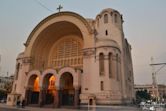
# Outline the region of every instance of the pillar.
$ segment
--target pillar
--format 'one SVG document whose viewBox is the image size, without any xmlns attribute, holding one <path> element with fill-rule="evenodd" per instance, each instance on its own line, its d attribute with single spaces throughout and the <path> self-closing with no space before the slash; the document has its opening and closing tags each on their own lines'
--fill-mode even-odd
<svg viewBox="0 0 166 111">
<path fill-rule="evenodd" d="M 116 64 L 116 55 L 111 56 L 113 57 L 112 60 L 112 65 L 111 63 L 112 67 L 112 76 L 116 81 L 117 77 L 117 71 L 116 67 L 117 69 Z"/>
<path fill-rule="evenodd" d="M 42 107 L 43 105 L 43 89 L 40 88 L 39 97 L 39 106 Z"/>
<path fill-rule="evenodd" d="M 28 88 L 26 88 L 25 95 L 26 106 L 27 105 L 28 105 L 30 101 L 29 102 L 30 97 L 29 99 L 30 92 L 30 89 Z"/>
<path fill-rule="evenodd" d="M 25 93 L 25 99 L 26 105 L 30 104 L 31 102 L 31 97 L 32 93 L 31 88 L 27 87 Z"/>
<path fill-rule="evenodd" d="M 54 97 L 54 100 L 53 107 L 58 108 L 60 107 L 60 89 L 58 88 L 56 88 L 56 93 Z"/>
<path fill-rule="evenodd" d="M 62 88 L 60 88 L 59 91 L 58 95 L 59 93 L 59 107 L 61 107 L 62 103 Z"/>
<path fill-rule="evenodd" d="M 45 103 L 46 91 L 45 89 L 41 87 L 40 89 L 39 96 L 39 105 L 40 107 L 44 106 Z"/>
<path fill-rule="evenodd" d="M 75 88 L 74 86 L 75 91 L 74 96 L 74 106 L 75 108 L 79 108 L 79 100 L 80 88 L 76 86 Z"/>
</svg>

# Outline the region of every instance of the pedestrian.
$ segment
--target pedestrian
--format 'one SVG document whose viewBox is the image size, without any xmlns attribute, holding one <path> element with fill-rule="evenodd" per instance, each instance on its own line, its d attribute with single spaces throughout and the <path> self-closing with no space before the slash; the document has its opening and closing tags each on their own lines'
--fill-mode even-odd
<svg viewBox="0 0 166 111">
<path fill-rule="evenodd" d="M 25 106 L 25 100 L 23 98 L 22 103 L 22 108 L 26 107 Z"/>
<path fill-rule="evenodd" d="M 20 99 L 19 101 L 18 99 L 16 104 L 19 109 L 20 106 L 20 102 L 21 104 Z"/>
</svg>

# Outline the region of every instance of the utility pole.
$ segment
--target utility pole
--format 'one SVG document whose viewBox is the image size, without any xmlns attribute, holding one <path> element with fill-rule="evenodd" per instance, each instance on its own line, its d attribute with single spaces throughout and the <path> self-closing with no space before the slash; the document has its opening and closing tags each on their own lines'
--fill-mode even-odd
<svg viewBox="0 0 166 111">
<path fill-rule="evenodd" d="M 154 64 L 154 60 L 152 56 L 151 59 L 151 63 L 150 65 L 151 65 L 151 66 L 152 68 L 152 86 L 153 92 L 152 90 L 152 95 L 158 98 L 158 87 L 156 78 L 156 74 L 154 65 L 152 65 L 151 64 L 152 64 Z"/>
<path fill-rule="evenodd" d="M 1 54 L 0 57 L 0 77 L 2 72 L 1 71 Z"/>
<path fill-rule="evenodd" d="M 154 60 L 152 56 L 151 58 L 151 62 L 150 66 L 152 67 L 152 80 L 153 92 L 152 92 L 155 97 L 157 97 L 158 100 L 159 98 L 159 94 L 157 81 L 156 76 L 159 71 L 166 66 L 166 63 L 154 63 L 154 61 L 152 60 Z M 159 65 L 161 66 L 156 72 L 155 67 L 156 66 Z"/>
<path fill-rule="evenodd" d="M 7 72 L 7 78 L 9 76 L 9 72 Z"/>
</svg>

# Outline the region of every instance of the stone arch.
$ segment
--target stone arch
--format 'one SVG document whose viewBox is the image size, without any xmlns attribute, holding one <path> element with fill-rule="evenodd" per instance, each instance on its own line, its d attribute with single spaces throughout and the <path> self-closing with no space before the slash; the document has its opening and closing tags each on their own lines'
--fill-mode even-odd
<svg viewBox="0 0 166 111">
<path fill-rule="evenodd" d="M 68 80 L 69 80 L 68 83 L 69 81 L 68 85 L 72 86 L 74 89 L 74 84 L 73 86 L 74 80 L 73 76 L 70 72 L 66 72 L 62 74 L 60 78 L 60 88 L 64 88 L 66 84 L 62 84 L 64 83 Z M 64 80 L 66 81 L 63 81 Z"/>
<path fill-rule="evenodd" d="M 37 39 L 41 39 L 41 37 L 39 35 L 46 29 L 53 24 L 58 23 L 63 21 L 66 22 L 73 24 L 79 29 L 82 35 L 84 42 L 84 48 L 87 47 L 92 47 L 93 45 L 93 39 L 90 35 L 94 32 L 93 31 L 87 21 L 81 16 L 75 13 L 71 12 L 59 12 L 61 13 L 57 13 L 50 16 L 45 19 L 38 24 L 31 33 L 28 38 L 25 44 L 26 48 L 27 46 L 27 51 L 25 52 L 28 52 L 24 55 L 28 56 L 32 56 L 31 55 L 33 51 L 32 50 L 35 46 L 35 42 Z"/>
<path fill-rule="evenodd" d="M 36 70 L 32 70 L 34 71 L 30 71 L 28 74 L 27 80 L 26 83 L 26 88 L 25 99 L 28 105 L 29 104 L 38 104 L 39 100 L 40 85 L 41 76 L 40 71 Z"/>
<path fill-rule="evenodd" d="M 60 100 L 62 104 L 60 105 L 64 106 L 63 105 L 67 106 L 65 105 L 69 106 L 67 105 L 72 106 L 74 105 L 75 90 L 74 84 L 74 80 L 73 73 L 71 73 L 72 71 L 71 72 L 67 70 L 68 71 L 62 71 L 61 75 L 59 79 L 61 93 L 62 97 L 61 95 L 61 100 Z"/>
<path fill-rule="evenodd" d="M 46 77 L 47 74 L 50 74 L 54 75 L 54 76 L 58 81 L 59 77 L 56 70 L 52 69 L 48 69 L 46 70 L 42 73 L 41 82 L 40 81 L 41 87 L 43 85 L 44 77 Z M 55 83 L 56 88 L 57 87 L 59 86 L 59 85 L 57 81 Z"/>
<path fill-rule="evenodd" d="M 66 67 L 62 68 L 59 72 L 59 78 L 57 82 L 60 83 L 60 77 L 65 73 L 70 73 L 73 77 L 73 86 L 79 86 L 78 75 L 75 70 L 74 68 L 69 67 Z"/>
<path fill-rule="evenodd" d="M 42 94 L 41 101 L 43 106 L 44 105 L 53 104 L 54 102 L 54 98 L 56 97 L 57 93 L 56 83 L 58 79 L 58 76 L 56 70 L 52 69 L 45 69 L 47 70 L 43 71 L 41 80 Z"/>
<path fill-rule="evenodd" d="M 34 75 L 38 76 L 39 78 L 39 82 L 40 82 L 41 78 L 41 74 L 39 70 L 33 70 L 29 72 L 27 77 L 27 81 L 26 82 L 25 87 L 28 87 L 29 79 Z M 39 84 L 40 84 L 40 83 L 39 83 Z"/>
<path fill-rule="evenodd" d="M 107 13 L 105 13 L 104 16 L 103 20 L 104 18 L 104 22 L 105 24 L 108 23 L 109 19 L 109 17 Z"/>
</svg>

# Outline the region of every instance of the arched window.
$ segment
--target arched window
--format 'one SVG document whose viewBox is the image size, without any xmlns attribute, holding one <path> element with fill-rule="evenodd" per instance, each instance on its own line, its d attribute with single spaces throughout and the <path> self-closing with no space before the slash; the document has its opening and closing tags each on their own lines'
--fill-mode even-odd
<svg viewBox="0 0 166 111">
<path fill-rule="evenodd" d="M 14 86 L 14 93 L 16 90 L 16 83 Z"/>
<path fill-rule="evenodd" d="M 105 54 L 101 53 L 99 55 L 99 69 L 100 75 L 104 75 L 104 55 Z"/>
<path fill-rule="evenodd" d="M 99 17 L 97 20 L 97 27 L 99 27 Z"/>
<path fill-rule="evenodd" d="M 100 84 L 101 91 L 105 90 L 104 89 L 104 82 L 102 80 Z"/>
<path fill-rule="evenodd" d="M 106 37 L 108 35 L 108 31 L 106 29 L 105 33 Z"/>
<path fill-rule="evenodd" d="M 109 65 L 108 63 L 109 67 L 109 77 L 112 78 L 113 77 L 112 72 L 112 53 L 109 53 L 108 57 L 108 61 Z"/>
<path fill-rule="evenodd" d="M 108 23 L 108 14 L 105 14 L 104 17 L 104 23 Z"/>
<path fill-rule="evenodd" d="M 118 64 L 119 58 L 118 54 L 116 54 L 116 72 L 117 80 L 119 80 L 119 68 Z"/>
<path fill-rule="evenodd" d="M 118 20 L 117 15 L 118 14 L 114 14 L 114 20 L 116 24 L 118 22 L 117 18 Z"/>
<path fill-rule="evenodd" d="M 15 79 L 17 80 L 18 79 L 18 75 L 20 67 L 20 63 L 18 63 L 16 67 L 16 72 Z"/>
<path fill-rule="evenodd" d="M 66 66 L 78 67 L 79 65 L 79 67 L 83 65 L 82 62 L 80 62 L 82 58 L 82 52 L 83 44 L 81 39 L 77 37 L 73 36 L 74 37 L 65 37 L 59 40 L 53 47 L 51 53 L 52 53 L 50 57 L 50 61 L 56 62 L 56 64 L 52 67 L 58 68 Z M 50 65 L 52 65 L 51 63 Z"/>
</svg>

